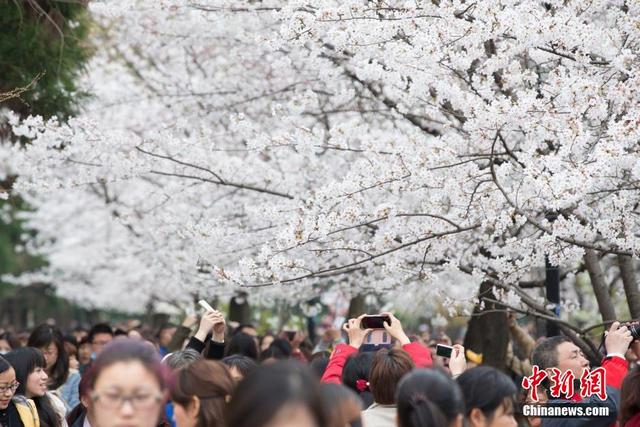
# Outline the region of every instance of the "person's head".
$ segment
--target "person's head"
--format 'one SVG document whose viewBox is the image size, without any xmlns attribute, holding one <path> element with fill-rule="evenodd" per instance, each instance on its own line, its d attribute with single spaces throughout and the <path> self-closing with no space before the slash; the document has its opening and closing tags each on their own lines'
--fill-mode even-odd
<svg viewBox="0 0 640 427">
<path fill-rule="evenodd" d="M 627 421 L 635 415 L 640 412 L 640 370 L 635 370 L 628 374 L 624 379 L 621 390 L 621 398 L 619 416 L 620 426 L 624 426 Z"/>
<path fill-rule="evenodd" d="M 93 326 L 90 330 L 88 336 L 88 340 L 91 345 L 91 350 L 96 356 L 99 355 L 103 348 L 112 341 L 113 337 L 113 330 L 108 324 L 102 323 Z"/>
<path fill-rule="evenodd" d="M 44 396 L 47 390 L 48 376 L 46 372 L 46 361 L 44 355 L 39 349 L 31 347 L 23 347 L 11 351 L 5 355 L 5 358 L 11 365 L 15 369 L 16 379 L 20 384 L 16 392 L 17 394 L 22 395 L 28 398 L 34 398 Z"/>
<path fill-rule="evenodd" d="M 174 404 L 174 417 L 177 427 L 211 427 L 222 426 L 224 409 L 234 387 L 234 382 L 226 366 L 220 362 L 208 360 L 199 360 L 179 369 L 176 373 L 175 381 L 171 391 L 171 399 Z"/>
<path fill-rule="evenodd" d="M 157 335 L 158 341 L 159 346 L 167 347 L 170 343 L 172 338 L 177 329 L 175 325 L 169 324 L 164 324 L 160 329 Z"/>
<path fill-rule="evenodd" d="M 278 360 L 283 360 L 287 359 L 291 357 L 292 351 L 290 343 L 286 340 L 281 338 L 276 338 L 271 344 L 268 349 L 261 354 L 261 361 L 269 363 L 270 362 L 274 362 Z"/>
<path fill-rule="evenodd" d="M 20 347 L 20 342 L 17 337 L 13 334 L 9 332 L 5 332 L 0 335 L 0 355 L 5 354 L 16 348 Z"/>
<path fill-rule="evenodd" d="M 88 337 L 88 331 L 83 327 L 79 326 L 73 329 L 72 335 L 75 337 L 77 343 Z"/>
<path fill-rule="evenodd" d="M 457 378 L 457 382 L 461 389 L 465 400 L 465 416 L 471 427 L 516 427 L 517 423 L 514 416 L 517 389 L 511 378 L 493 367 L 485 366 L 480 366 L 467 370 Z"/>
<path fill-rule="evenodd" d="M 328 383 L 324 383 L 320 385 L 320 389 L 329 418 L 327 425 L 329 427 L 343 427 L 356 424 L 360 421 L 360 414 L 363 409 L 362 402 L 358 395 L 344 385 Z"/>
<path fill-rule="evenodd" d="M 260 352 L 262 352 L 266 351 L 274 340 L 275 338 L 274 334 L 270 333 L 266 333 L 260 340 Z"/>
<path fill-rule="evenodd" d="M 256 342 L 254 338 L 250 335 L 243 333 L 238 333 L 233 335 L 225 351 L 225 356 L 237 354 L 243 355 L 257 361 L 258 355 L 258 350 Z"/>
<path fill-rule="evenodd" d="M 173 371 L 186 366 L 201 359 L 202 359 L 202 355 L 196 351 L 189 348 L 184 350 L 171 353 L 165 356 L 165 358 L 161 361 L 164 363 Z"/>
<path fill-rule="evenodd" d="M 34 329 L 29 337 L 28 346 L 38 348 L 44 355 L 46 362 L 46 369 L 49 376 L 49 384 L 51 389 L 57 389 L 66 382 L 69 372 L 69 360 L 64 343 L 64 338 L 61 332 L 58 328 L 46 324 L 42 324 Z"/>
<path fill-rule="evenodd" d="M 81 366 L 87 365 L 91 362 L 92 346 L 90 342 L 89 342 L 87 336 L 78 343 L 78 361 Z"/>
<path fill-rule="evenodd" d="M 464 398 L 460 389 L 454 380 L 442 371 L 438 369 L 416 369 L 404 377 L 397 386 L 397 427 L 425 427 L 440 426 L 459 427 L 463 426 Z"/>
<path fill-rule="evenodd" d="M 532 364 L 540 367 L 540 369 L 549 370 L 554 367 L 559 369 L 561 373 L 572 371 L 576 379 L 582 376 L 583 369 L 589 367 L 589 362 L 584 356 L 583 352 L 568 338 L 564 336 L 553 336 L 555 337 L 546 338 L 540 341 L 534 348 L 532 352 L 531 359 Z"/>
<path fill-rule="evenodd" d="M 75 370 L 79 369 L 78 354 L 78 349 L 77 344 L 73 336 L 65 336 L 64 342 L 63 344 L 69 360 L 69 368 Z"/>
<path fill-rule="evenodd" d="M 240 382 L 234 392 L 225 414 L 226 427 L 323 427 L 327 425 L 325 409 L 320 392 L 318 383 L 304 366 L 294 361 L 281 361 L 267 365 L 262 365 Z"/>
<path fill-rule="evenodd" d="M 319 352 L 312 355 L 310 361 L 309 365 L 312 371 L 318 379 L 321 379 L 324 374 L 329 362 L 330 358 L 330 352 Z"/>
<path fill-rule="evenodd" d="M 234 335 L 242 333 L 246 334 L 252 337 L 257 338 L 258 335 L 254 325 L 250 324 L 241 324 L 234 330 Z"/>
<path fill-rule="evenodd" d="M 154 347 L 144 342 L 127 338 L 116 340 L 105 346 L 91 366 L 88 373 L 90 379 L 87 385 L 88 393 L 91 397 L 89 405 L 94 415 L 96 424 L 102 427 L 107 427 L 127 425 L 133 427 L 155 427 L 162 411 L 167 382 L 168 368 L 162 364 Z"/>
<path fill-rule="evenodd" d="M 8 361 L 1 356 L 0 357 L 0 410 L 5 410 L 8 406 L 19 385 L 16 379 L 16 375 L 15 371 Z"/>
<path fill-rule="evenodd" d="M 373 396 L 372 396 L 369 384 L 369 377 L 375 352 L 359 352 L 349 357 L 344 366 L 342 374 L 342 383 L 349 388 L 357 393 L 363 402 L 364 406 L 367 407 L 373 403 Z"/>
<path fill-rule="evenodd" d="M 412 370 L 415 366 L 409 355 L 404 350 L 398 349 L 383 349 L 376 352 L 372 362 L 369 378 L 370 388 L 375 402 L 379 404 L 384 404 L 388 405 L 396 403 L 395 399 L 397 385 L 401 378 Z"/>
<path fill-rule="evenodd" d="M 229 371 L 234 381 L 238 382 L 242 380 L 257 368 L 257 364 L 255 360 L 245 356 L 236 354 L 228 356 L 222 359 L 222 363 L 224 363 L 229 369 Z"/>
</svg>

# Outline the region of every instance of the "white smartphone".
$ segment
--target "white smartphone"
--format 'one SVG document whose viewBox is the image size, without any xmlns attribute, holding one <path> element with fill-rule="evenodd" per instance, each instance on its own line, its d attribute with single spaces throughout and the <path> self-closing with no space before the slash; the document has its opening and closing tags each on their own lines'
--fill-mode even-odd
<svg viewBox="0 0 640 427">
<path fill-rule="evenodd" d="M 207 311 L 215 311 L 205 300 L 201 300 L 197 302 L 201 307 Z"/>
</svg>

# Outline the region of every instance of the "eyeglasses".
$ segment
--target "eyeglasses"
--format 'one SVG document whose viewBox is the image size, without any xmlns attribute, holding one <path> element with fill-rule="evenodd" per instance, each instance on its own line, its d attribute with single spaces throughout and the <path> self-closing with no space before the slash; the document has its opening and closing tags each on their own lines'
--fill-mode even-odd
<svg viewBox="0 0 640 427">
<path fill-rule="evenodd" d="M 99 402 L 107 409 L 120 409 L 126 401 L 129 401 L 133 408 L 139 410 L 149 409 L 162 402 L 162 396 L 157 394 L 143 394 L 127 396 L 114 393 L 93 393 L 91 397 L 94 402 Z"/>
<path fill-rule="evenodd" d="M 0 394 L 4 394 L 8 391 L 12 392 L 10 393 L 15 393 L 15 392 L 18 388 L 20 384 L 19 382 L 15 381 L 8 385 L 0 385 Z"/>
</svg>

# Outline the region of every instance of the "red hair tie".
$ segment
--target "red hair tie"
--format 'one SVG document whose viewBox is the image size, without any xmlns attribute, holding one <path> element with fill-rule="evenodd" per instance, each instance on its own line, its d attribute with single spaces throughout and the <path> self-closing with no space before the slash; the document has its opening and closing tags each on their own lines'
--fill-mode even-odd
<svg viewBox="0 0 640 427">
<path fill-rule="evenodd" d="M 359 392 L 363 392 L 367 390 L 369 386 L 369 384 L 366 380 L 362 379 L 358 379 L 356 382 L 356 387 Z"/>
</svg>

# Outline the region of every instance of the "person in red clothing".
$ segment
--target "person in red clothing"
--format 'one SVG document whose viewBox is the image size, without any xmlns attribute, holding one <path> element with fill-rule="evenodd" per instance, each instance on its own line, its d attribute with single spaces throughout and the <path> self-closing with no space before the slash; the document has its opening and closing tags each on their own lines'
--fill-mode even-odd
<svg viewBox="0 0 640 427">
<path fill-rule="evenodd" d="M 621 326 L 619 322 L 614 322 L 606 335 L 605 344 L 607 355 L 603 360 L 601 365 L 606 373 L 606 382 L 607 400 L 601 400 L 597 395 L 581 400 L 579 387 L 575 387 L 573 396 L 566 396 L 562 399 L 549 399 L 550 404 L 562 402 L 566 403 L 577 402 L 592 406 L 605 406 L 609 408 L 609 417 L 573 418 L 542 418 L 542 427 L 571 427 L 584 425 L 595 426 L 608 426 L 614 424 L 618 415 L 620 404 L 620 388 L 628 370 L 628 363 L 624 356 L 632 340 L 631 334 L 625 326 Z M 570 370 L 576 379 L 580 378 L 584 368 L 589 367 L 589 363 L 582 352 L 569 338 L 562 336 L 557 336 L 544 339 L 538 343 L 532 352 L 531 360 L 533 365 L 537 365 L 542 370 L 546 370 L 550 376 L 552 368 L 557 368 L 562 374 Z"/>
<path fill-rule="evenodd" d="M 369 329 L 362 329 L 361 324 L 362 318 L 366 315 L 362 315 L 357 318 L 352 318 L 343 326 L 343 330 L 347 333 L 349 344 L 342 343 L 337 345 L 332 355 L 321 381 L 327 383 L 335 383 L 340 384 L 342 381 L 342 372 L 345 364 L 349 356 L 358 352 L 366 337 L 373 330 Z M 403 350 L 407 352 L 415 365 L 420 368 L 431 367 L 433 363 L 429 349 L 417 341 L 412 343 L 404 331 L 400 321 L 391 313 L 382 313 L 390 317 L 390 324 L 385 322 L 384 327 L 389 334 L 401 344 Z"/>
</svg>

